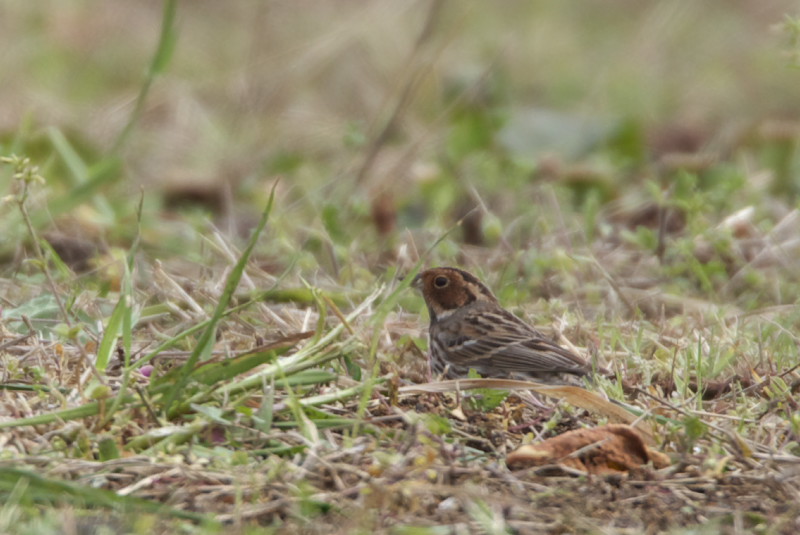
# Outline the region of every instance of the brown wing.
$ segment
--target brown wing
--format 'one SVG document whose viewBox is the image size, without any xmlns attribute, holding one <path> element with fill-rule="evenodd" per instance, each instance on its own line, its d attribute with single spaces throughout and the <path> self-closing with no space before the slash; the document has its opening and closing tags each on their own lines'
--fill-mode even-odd
<svg viewBox="0 0 800 535">
<path fill-rule="evenodd" d="M 452 362 L 465 366 L 478 368 L 489 367 L 508 372 L 514 372 L 538 374 L 547 373 L 566 373 L 578 375 L 584 375 L 590 371 L 589 365 L 580 357 L 555 343 L 548 340 L 540 333 L 503 309 L 493 310 L 483 309 L 452 319 L 457 320 L 441 326 L 436 336 L 439 344 L 445 347 Z"/>
</svg>

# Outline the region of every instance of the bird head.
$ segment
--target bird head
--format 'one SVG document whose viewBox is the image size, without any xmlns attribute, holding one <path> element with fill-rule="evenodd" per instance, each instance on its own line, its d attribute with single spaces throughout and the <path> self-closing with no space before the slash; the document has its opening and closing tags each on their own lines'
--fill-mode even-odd
<svg viewBox="0 0 800 535">
<path fill-rule="evenodd" d="M 420 290 L 427 305 L 431 316 L 431 321 L 442 319 L 454 311 L 476 301 L 482 301 L 497 303 L 497 299 L 487 287 L 475 277 L 466 271 L 450 267 L 439 267 L 426 270 L 418 274 L 412 282 L 412 286 Z"/>
</svg>

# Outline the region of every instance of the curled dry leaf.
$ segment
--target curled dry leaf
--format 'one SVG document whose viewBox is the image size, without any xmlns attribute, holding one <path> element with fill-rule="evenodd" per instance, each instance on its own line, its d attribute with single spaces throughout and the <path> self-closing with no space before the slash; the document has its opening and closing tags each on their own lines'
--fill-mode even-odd
<svg viewBox="0 0 800 535">
<path fill-rule="evenodd" d="M 556 464 L 594 474 L 612 474 L 634 470 L 651 461 L 656 468 L 662 468 L 670 464 L 668 457 L 664 454 L 648 448 L 637 430 L 627 425 L 612 424 L 596 428 L 574 430 L 536 444 L 525 445 L 510 453 L 506 459 L 507 465 L 513 469 Z"/>
</svg>

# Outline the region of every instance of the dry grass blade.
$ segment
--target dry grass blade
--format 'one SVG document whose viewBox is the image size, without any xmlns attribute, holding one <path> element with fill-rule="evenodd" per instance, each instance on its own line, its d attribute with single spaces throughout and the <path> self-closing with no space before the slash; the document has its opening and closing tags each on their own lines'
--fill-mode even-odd
<svg viewBox="0 0 800 535">
<path fill-rule="evenodd" d="M 529 381 L 505 379 L 495 379 L 477 378 L 453 380 L 406 386 L 399 389 L 400 394 L 435 393 L 453 392 L 483 388 L 510 390 L 527 390 L 542 394 L 552 398 L 561 399 L 577 407 L 603 415 L 617 422 L 635 426 L 648 443 L 655 444 L 655 438 L 649 424 L 624 408 L 580 387 L 568 385 L 551 385 Z"/>
</svg>

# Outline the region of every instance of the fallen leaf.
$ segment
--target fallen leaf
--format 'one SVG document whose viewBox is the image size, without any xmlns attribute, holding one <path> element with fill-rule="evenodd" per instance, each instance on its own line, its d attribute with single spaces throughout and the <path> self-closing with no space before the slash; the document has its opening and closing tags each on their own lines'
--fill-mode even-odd
<svg viewBox="0 0 800 535">
<path fill-rule="evenodd" d="M 524 445 L 509 454 L 506 459 L 507 466 L 516 469 L 548 465 L 559 465 L 593 474 L 614 474 L 634 470 L 650 462 L 657 468 L 662 468 L 670 464 L 669 458 L 664 454 L 648 448 L 639 432 L 629 425 L 612 424 L 590 429 L 581 429 L 567 432 L 537 444 Z"/>
</svg>

